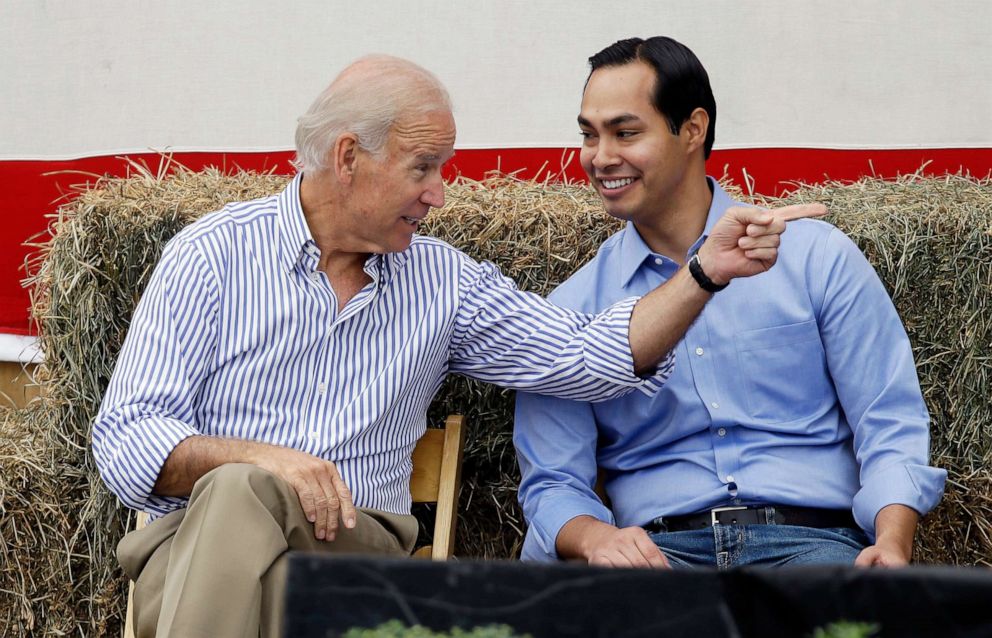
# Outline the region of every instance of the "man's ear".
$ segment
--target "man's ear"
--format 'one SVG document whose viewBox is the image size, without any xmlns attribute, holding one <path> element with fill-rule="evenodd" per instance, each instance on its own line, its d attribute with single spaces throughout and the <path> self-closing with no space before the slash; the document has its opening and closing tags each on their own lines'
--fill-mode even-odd
<svg viewBox="0 0 992 638">
<path fill-rule="evenodd" d="M 332 149 L 332 166 L 335 174 L 339 181 L 345 184 L 350 184 L 354 176 L 358 159 L 358 153 L 359 149 L 357 136 L 352 133 L 344 133 L 338 137 Z"/>
<path fill-rule="evenodd" d="M 688 119 L 682 124 L 681 133 L 684 137 L 687 152 L 691 153 L 699 149 L 704 147 L 707 133 L 710 123 L 710 119 L 708 113 L 702 107 L 697 107 L 690 115 Z"/>
</svg>

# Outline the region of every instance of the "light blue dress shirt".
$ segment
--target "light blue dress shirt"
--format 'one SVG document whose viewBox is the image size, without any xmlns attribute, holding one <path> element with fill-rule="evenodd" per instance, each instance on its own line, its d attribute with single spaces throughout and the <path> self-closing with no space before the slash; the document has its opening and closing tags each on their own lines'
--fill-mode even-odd
<svg viewBox="0 0 992 638">
<path fill-rule="evenodd" d="M 883 506 L 899 503 L 926 514 L 941 498 L 946 471 L 928 466 L 929 418 L 920 390 L 909 341 L 882 283 L 855 244 L 833 225 L 817 220 L 792 221 L 784 236 L 777 264 L 767 273 L 735 281 L 715 295 L 676 348 L 676 368 L 668 382 L 655 397 L 632 395 L 598 404 L 518 394 L 514 435 L 523 478 L 519 495 L 529 527 L 523 550 L 524 559 L 556 559 L 555 541 L 561 526 L 578 515 L 588 515 L 620 527 L 644 525 L 657 517 L 693 513 L 723 505 L 774 504 L 853 510 L 857 523 L 874 539 L 874 517 Z M 595 258 L 550 295 L 552 302 L 584 312 L 594 312 L 626 297 L 648 291 L 674 275 L 679 266 L 669 258 L 651 252 L 631 223 L 604 243 Z M 695 250 L 726 209 L 736 203 L 712 180 L 713 197 L 704 233 L 691 249 Z M 603 470 L 612 512 L 593 493 L 598 468 Z"/>
<path fill-rule="evenodd" d="M 156 496 L 151 492 L 164 462 L 178 443 L 194 434 L 245 439 L 295 448 L 336 463 L 358 506 L 409 514 L 412 449 L 426 428 L 426 409 L 449 372 L 506 386 L 586 400 L 603 400 L 634 390 L 653 393 L 672 370 L 670 356 L 647 378 L 635 376 L 628 338 L 629 319 L 636 298 L 628 298 L 595 317 L 556 307 L 537 295 L 520 291 L 490 263 L 479 263 L 442 241 L 417 235 L 405 252 L 369 256 L 364 268 L 371 281 L 341 309 L 325 274 L 317 269 L 320 254 L 302 214 L 298 176 L 280 195 L 230 205 L 185 228 L 168 244 L 139 303 L 93 429 L 93 453 L 103 479 L 125 505 L 159 515 L 186 505 L 186 498 Z"/>
</svg>

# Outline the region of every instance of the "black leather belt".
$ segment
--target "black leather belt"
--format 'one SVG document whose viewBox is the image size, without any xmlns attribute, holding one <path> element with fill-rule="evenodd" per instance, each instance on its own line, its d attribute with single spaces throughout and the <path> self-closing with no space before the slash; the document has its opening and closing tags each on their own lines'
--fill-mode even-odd
<svg viewBox="0 0 992 638">
<path fill-rule="evenodd" d="M 820 528 L 830 528 L 837 527 L 854 528 L 858 527 L 850 510 L 841 510 L 771 505 L 751 506 L 722 507 L 693 514 L 668 517 L 660 517 L 643 526 L 648 532 L 673 532 L 707 528 L 717 524 L 724 525 L 790 525 Z"/>
</svg>

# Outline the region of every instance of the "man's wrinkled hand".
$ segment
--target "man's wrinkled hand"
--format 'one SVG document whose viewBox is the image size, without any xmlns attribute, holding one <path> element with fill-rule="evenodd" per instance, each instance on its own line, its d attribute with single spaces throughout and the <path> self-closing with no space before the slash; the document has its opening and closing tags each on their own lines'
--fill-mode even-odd
<svg viewBox="0 0 992 638">
<path fill-rule="evenodd" d="M 719 286 L 735 278 L 752 276 L 767 271 L 776 263 L 782 233 L 786 230 L 787 222 L 798 219 L 824 216 L 828 211 L 822 204 L 800 204 L 769 210 L 753 207 L 733 207 L 728 209 L 724 215 L 714 226 L 698 252 L 701 265 L 707 276 Z"/>
<path fill-rule="evenodd" d="M 294 488 L 307 519 L 314 524 L 314 532 L 317 539 L 331 541 L 335 538 L 340 520 L 346 528 L 353 528 L 356 523 L 356 512 L 353 504 L 351 492 L 341 477 L 334 463 L 295 449 L 268 445 L 265 454 L 254 461 L 257 465 L 281 478 Z"/>
<path fill-rule="evenodd" d="M 668 560 L 651 539 L 643 528 L 637 527 L 620 528 L 602 526 L 589 541 L 587 558 L 589 565 L 612 567 L 670 568 Z"/>
</svg>

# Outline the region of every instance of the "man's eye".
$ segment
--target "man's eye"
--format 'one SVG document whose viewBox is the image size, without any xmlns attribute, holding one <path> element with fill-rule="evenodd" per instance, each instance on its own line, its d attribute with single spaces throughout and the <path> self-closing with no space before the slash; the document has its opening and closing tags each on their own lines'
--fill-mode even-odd
<svg viewBox="0 0 992 638">
<path fill-rule="evenodd" d="M 590 139 L 594 137 L 594 134 L 590 132 L 586 131 L 580 131 L 579 134 L 582 138 L 586 140 Z"/>
<path fill-rule="evenodd" d="M 637 133 L 637 131 L 617 131 L 617 137 L 623 139 L 629 138 L 635 136 Z"/>
</svg>

